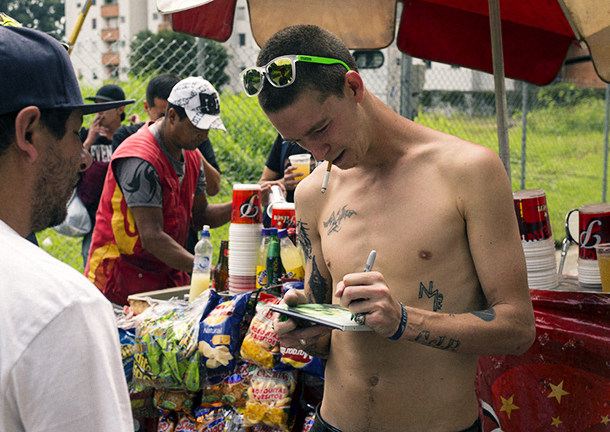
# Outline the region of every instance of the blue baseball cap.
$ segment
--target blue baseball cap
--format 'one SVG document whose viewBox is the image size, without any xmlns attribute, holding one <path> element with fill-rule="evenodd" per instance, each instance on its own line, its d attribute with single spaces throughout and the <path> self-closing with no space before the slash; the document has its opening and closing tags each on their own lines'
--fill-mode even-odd
<svg viewBox="0 0 610 432">
<path fill-rule="evenodd" d="M 21 27 L 0 26 L 0 80 L 2 87 L 0 98 L 0 115 L 18 111 L 28 106 L 35 106 L 41 109 L 52 109 L 81 110 L 84 115 L 100 112 L 134 103 L 135 99 L 101 103 L 85 104 L 78 83 L 70 58 L 64 46 L 51 37 L 39 31 Z"/>
</svg>

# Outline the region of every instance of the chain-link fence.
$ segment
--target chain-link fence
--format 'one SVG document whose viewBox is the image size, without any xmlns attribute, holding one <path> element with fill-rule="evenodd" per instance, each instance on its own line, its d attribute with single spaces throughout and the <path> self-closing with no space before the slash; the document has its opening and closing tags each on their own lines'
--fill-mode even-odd
<svg viewBox="0 0 610 432">
<path fill-rule="evenodd" d="M 110 82 L 119 84 L 136 103 L 126 108 L 127 117 L 134 113 L 146 120 L 143 104 L 146 85 L 151 77 L 162 72 L 173 72 L 182 76 L 201 75 L 212 82 L 221 93 L 221 113 L 227 132 L 211 131 L 210 136 L 222 173 L 221 192 L 209 202 L 221 202 L 231 199 L 232 183 L 257 183 L 276 133 L 258 106 L 257 99 L 246 97 L 240 89 L 237 76 L 244 67 L 255 64 L 258 49 L 246 46 L 239 40 L 222 44 L 166 32 L 142 34 L 130 41 L 117 40 L 99 41 L 79 40 L 71 56 L 85 96 L 93 95 L 101 85 Z M 543 88 L 510 80 L 506 81 L 512 182 L 513 190 L 543 188 L 546 192 L 552 228 L 556 242 L 564 238 L 563 221 L 566 212 L 580 205 L 605 201 L 605 143 L 607 139 L 608 90 L 600 81 L 559 80 Z M 489 74 L 441 64 L 426 62 L 403 55 L 392 45 L 380 52 L 355 52 L 366 87 L 397 112 L 420 123 L 497 150 L 497 142 L 493 77 Z M 40 244 L 58 258 L 81 270 L 80 240 L 60 236 L 50 229 L 37 234 Z M 215 245 L 228 236 L 226 226 L 212 234 Z M 89 115 L 85 122 L 93 121 Z"/>
</svg>

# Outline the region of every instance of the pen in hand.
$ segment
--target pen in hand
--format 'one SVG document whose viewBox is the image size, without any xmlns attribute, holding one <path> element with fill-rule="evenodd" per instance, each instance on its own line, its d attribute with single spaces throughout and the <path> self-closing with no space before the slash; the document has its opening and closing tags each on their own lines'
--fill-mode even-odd
<svg viewBox="0 0 610 432">
<path fill-rule="evenodd" d="M 376 257 L 376 251 L 374 250 L 372 250 L 369 255 L 364 269 L 364 272 L 370 272 L 374 264 Z"/>
</svg>

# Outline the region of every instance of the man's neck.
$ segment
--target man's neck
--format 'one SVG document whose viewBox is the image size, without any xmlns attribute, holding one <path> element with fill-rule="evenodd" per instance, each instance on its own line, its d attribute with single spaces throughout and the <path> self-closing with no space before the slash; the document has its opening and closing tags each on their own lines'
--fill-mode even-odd
<svg viewBox="0 0 610 432">
<path fill-rule="evenodd" d="M 158 132 L 164 147 L 169 155 L 176 160 L 181 160 L 182 152 L 182 148 L 175 146 L 171 138 L 167 132 L 166 117 L 163 120 L 155 123 Z"/>
</svg>

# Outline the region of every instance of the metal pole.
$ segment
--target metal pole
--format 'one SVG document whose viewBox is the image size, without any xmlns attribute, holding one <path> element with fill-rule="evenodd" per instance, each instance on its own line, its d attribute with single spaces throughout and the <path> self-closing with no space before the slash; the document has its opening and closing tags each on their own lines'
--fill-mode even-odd
<svg viewBox="0 0 610 432">
<path fill-rule="evenodd" d="M 606 124 L 604 130 L 604 177 L 602 180 L 602 202 L 606 203 L 606 190 L 608 182 L 608 131 L 610 128 L 609 124 L 610 122 L 610 84 L 606 84 Z"/>
<path fill-rule="evenodd" d="M 403 117 L 413 120 L 412 115 L 412 57 L 402 53 L 401 70 L 401 95 L 400 112 Z"/>
<path fill-rule="evenodd" d="M 499 155 L 503 163 L 509 179 L 511 180 L 510 150 L 509 146 L 508 125 L 507 107 L 505 85 L 505 79 L 503 55 L 502 43 L 501 22 L 499 0 L 489 0 L 489 13 L 491 33 L 492 55 L 493 60 L 494 82 L 496 101 L 497 135 L 498 135 Z"/>
<path fill-rule="evenodd" d="M 197 67 L 198 75 L 204 78 L 205 74 L 205 61 L 204 63 L 205 55 L 205 50 L 206 46 L 205 42 L 203 38 L 198 38 L 197 41 Z"/>
<path fill-rule="evenodd" d="M 81 10 L 78 17 L 72 32 L 68 40 L 68 54 L 71 54 L 73 48 L 79 34 L 81 30 L 85 19 L 92 4 L 92 0 L 87 0 Z"/>
<path fill-rule="evenodd" d="M 521 162 L 521 180 L 520 189 L 523 190 L 525 189 L 525 176 L 526 154 L 527 123 L 528 103 L 528 94 L 529 84 L 524 81 L 522 89 L 522 129 Z"/>
</svg>

